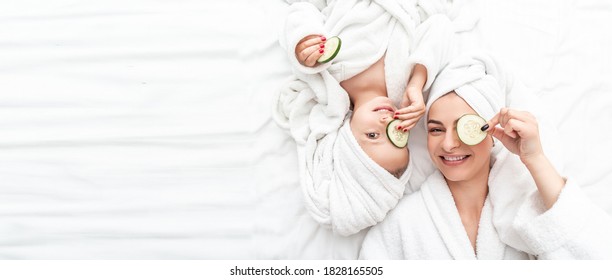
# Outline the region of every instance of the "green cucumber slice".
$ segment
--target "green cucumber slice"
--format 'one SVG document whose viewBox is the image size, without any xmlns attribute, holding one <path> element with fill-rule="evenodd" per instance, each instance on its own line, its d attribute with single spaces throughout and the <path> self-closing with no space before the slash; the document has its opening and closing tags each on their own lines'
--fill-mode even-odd
<svg viewBox="0 0 612 280">
<path fill-rule="evenodd" d="M 386 132 L 387 136 L 393 145 L 397 147 L 398 148 L 403 148 L 407 146 L 409 132 L 405 132 L 397 129 L 397 124 L 398 126 L 401 122 L 401 121 L 397 119 L 392 121 L 387 125 Z"/>
<path fill-rule="evenodd" d="M 471 146 L 476 145 L 483 141 L 486 137 L 487 133 L 481 130 L 481 127 L 486 124 L 486 120 L 481 117 L 477 115 L 471 114 L 466 114 L 459 118 L 456 129 L 459 139 L 464 143 Z"/>
<path fill-rule="evenodd" d="M 325 63 L 330 61 L 335 58 L 339 51 L 341 47 L 341 41 L 339 37 L 333 36 L 335 37 L 328 38 L 325 43 L 324 46 L 324 52 L 322 56 L 317 60 L 320 63 Z"/>
</svg>

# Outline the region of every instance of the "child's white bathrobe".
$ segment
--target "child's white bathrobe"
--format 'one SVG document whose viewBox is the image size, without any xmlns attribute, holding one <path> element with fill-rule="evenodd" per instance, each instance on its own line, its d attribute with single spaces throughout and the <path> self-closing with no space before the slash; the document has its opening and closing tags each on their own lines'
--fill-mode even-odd
<svg viewBox="0 0 612 280">
<path fill-rule="evenodd" d="M 480 218 L 475 251 L 472 247 L 445 179 L 438 170 L 429 176 L 420 190 L 403 198 L 395 209 L 389 213 L 386 219 L 371 229 L 364 241 L 360 257 L 366 259 L 525 259 L 529 258 L 548 259 L 575 259 L 612 258 L 612 220 L 608 214 L 594 206 L 571 179 L 567 181 L 562 193 L 552 208 L 546 212 L 531 175 L 517 156 L 507 151 L 499 142 L 493 149 L 488 185 L 489 190 Z M 509 95 L 516 90 L 512 77 L 503 70 L 498 61 L 482 52 L 473 52 L 459 56 L 449 63 L 437 78 L 432 88 L 427 105 L 428 110 L 436 99 L 453 90 L 461 97 L 483 118 L 490 119 L 506 104 L 517 96 Z"/>
<path fill-rule="evenodd" d="M 351 132 L 348 118 L 350 101 L 348 95 L 339 83 L 365 70 L 385 55 L 385 80 L 389 97 L 397 104 L 401 102 L 412 67 L 418 62 L 428 68 L 428 88 L 437 73 L 450 59 L 454 45 L 450 41 L 456 28 L 445 15 L 432 16 L 422 23 L 422 17 L 440 8 L 434 5 L 418 8 L 415 1 L 378 0 L 374 1 L 343 0 L 325 4 L 322 0 L 319 7 L 306 3 L 295 3 L 290 6 L 288 19 L 280 36 L 280 42 L 286 50 L 295 75 L 280 91 L 275 105 L 274 118 L 280 126 L 288 129 L 297 144 L 301 186 L 303 191 L 306 208 L 317 222 L 331 228 L 333 232 L 344 236 L 354 234 L 381 221 L 403 196 L 411 171 L 410 167 L 400 179 L 396 178 L 379 166 L 362 151 Z M 333 61 L 313 68 L 301 66 L 295 57 L 294 50 L 299 40 L 310 34 L 340 35 L 342 42 L 341 50 Z M 431 3 L 442 3 L 445 1 L 425 1 Z"/>
</svg>

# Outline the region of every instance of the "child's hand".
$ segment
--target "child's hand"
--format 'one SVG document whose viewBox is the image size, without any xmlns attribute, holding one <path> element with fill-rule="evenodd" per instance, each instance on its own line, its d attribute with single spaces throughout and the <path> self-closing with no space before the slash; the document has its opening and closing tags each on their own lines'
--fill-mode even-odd
<svg viewBox="0 0 612 280">
<path fill-rule="evenodd" d="M 406 92 L 401 103 L 401 108 L 395 112 L 394 118 L 402 120 L 399 126 L 400 130 L 407 131 L 413 128 L 419 120 L 425 113 L 425 105 L 423 99 L 422 89 L 418 87 L 409 86 L 406 90 Z"/>
<path fill-rule="evenodd" d="M 310 35 L 305 37 L 296 45 L 295 52 L 296 57 L 299 62 L 303 65 L 309 67 L 313 67 L 319 64 L 317 60 L 323 55 L 326 38 L 321 35 Z"/>
<path fill-rule="evenodd" d="M 528 112 L 523 111 L 511 110 L 507 108 L 502 108 L 499 113 L 492 118 L 488 123 L 489 127 L 486 131 L 498 139 L 499 139 L 506 148 L 513 153 L 518 155 L 525 164 L 531 159 L 543 155 L 543 150 L 541 144 L 537 121 L 535 117 Z M 501 127 L 495 127 L 498 123 Z"/>
</svg>

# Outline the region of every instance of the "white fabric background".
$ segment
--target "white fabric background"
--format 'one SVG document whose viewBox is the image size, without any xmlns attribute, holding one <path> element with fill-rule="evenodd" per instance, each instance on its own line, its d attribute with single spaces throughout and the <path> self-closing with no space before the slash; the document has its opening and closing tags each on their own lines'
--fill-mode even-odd
<svg viewBox="0 0 612 280">
<path fill-rule="evenodd" d="M 283 20 L 284 1 L 108 0 L 32 0 L 16 1 L 0 0 L 0 259 L 188 259 L 327 258 L 326 250 L 336 242 L 309 217 L 301 203 L 294 143 L 271 119 L 271 97 L 290 73 L 286 59 L 277 42 L 277 31 Z M 560 143 L 567 150 L 564 175 L 578 179 L 594 202 L 612 213 L 612 157 L 610 125 L 612 118 L 612 3 L 608 1 L 528 0 L 479 0 L 470 4 L 482 14 L 477 43 L 499 54 L 517 70 L 517 75 L 540 96 L 562 135 Z"/>
</svg>

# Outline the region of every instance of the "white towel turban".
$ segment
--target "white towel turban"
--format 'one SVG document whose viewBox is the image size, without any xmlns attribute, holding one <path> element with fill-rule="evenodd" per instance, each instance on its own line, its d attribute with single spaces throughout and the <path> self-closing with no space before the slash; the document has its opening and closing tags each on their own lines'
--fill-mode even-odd
<svg viewBox="0 0 612 280">
<path fill-rule="evenodd" d="M 364 228 L 375 224 L 383 220 L 386 215 L 398 202 L 403 195 L 411 172 L 410 165 L 399 179 L 383 168 L 370 158 L 359 145 L 351 130 L 348 117 L 341 128 L 333 146 L 333 166 L 329 169 L 322 169 L 330 176 L 329 195 L 330 202 L 329 206 L 330 216 L 336 219 L 332 223 L 334 230 L 343 235 L 352 234 Z"/>
<path fill-rule="evenodd" d="M 506 106 L 507 80 L 506 76 L 500 68 L 499 63 L 492 57 L 482 52 L 476 53 L 469 53 L 459 56 L 451 61 L 441 72 L 435 79 L 431 89 L 427 103 L 427 115 L 433 102 L 448 93 L 454 91 L 461 97 L 482 117 L 489 121 L 502 107 Z"/>
<path fill-rule="evenodd" d="M 510 78 L 502 69 L 499 62 L 484 51 L 476 51 L 463 54 L 458 56 L 449 63 L 440 73 L 435 79 L 433 84 L 427 101 L 425 118 L 422 123 L 426 124 L 428 114 L 432 105 L 436 100 L 450 92 L 454 91 L 459 96 L 467 102 L 476 112 L 479 115 L 488 121 L 498 113 L 502 107 L 506 107 L 508 96 L 511 92 L 512 82 Z M 492 155 L 496 155 L 503 149 L 501 145 L 496 145 L 492 151 Z"/>
</svg>

